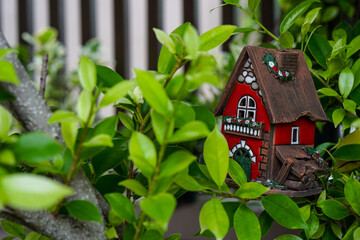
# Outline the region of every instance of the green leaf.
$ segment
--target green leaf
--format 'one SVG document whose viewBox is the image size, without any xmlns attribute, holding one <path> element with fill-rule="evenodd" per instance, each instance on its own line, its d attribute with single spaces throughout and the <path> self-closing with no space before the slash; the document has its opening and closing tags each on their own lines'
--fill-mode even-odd
<svg viewBox="0 0 360 240">
<path fill-rule="evenodd" d="M 174 143 L 190 141 L 198 139 L 203 138 L 208 135 L 209 131 L 207 127 L 203 122 L 197 121 L 193 121 L 188 123 L 183 126 L 178 130 L 168 139 L 168 143 Z"/>
<path fill-rule="evenodd" d="M 82 123 L 86 123 L 88 119 L 90 116 L 91 111 L 91 107 L 93 103 L 93 97 L 91 93 L 85 90 L 83 90 L 79 95 L 76 107 L 78 116 Z"/>
<path fill-rule="evenodd" d="M 340 227 L 334 222 L 330 222 L 330 224 L 332 231 L 337 238 L 342 239 L 343 235 L 341 228 L 342 227 Z"/>
<path fill-rule="evenodd" d="M 240 186 L 246 183 L 247 181 L 247 177 L 244 171 L 240 165 L 234 160 L 233 159 L 229 159 L 229 168 L 228 170 L 229 174 L 234 181 Z"/>
<path fill-rule="evenodd" d="M 158 230 L 154 230 L 152 229 L 147 231 L 142 235 L 140 236 L 139 240 L 162 240 L 163 238 L 162 239 L 162 235 Z M 154 225 L 156 226 L 156 222 Z"/>
<path fill-rule="evenodd" d="M 341 108 L 342 109 L 336 109 L 332 114 L 332 119 L 334 123 L 335 127 L 337 127 L 341 122 L 344 118 L 346 114 L 346 111 L 345 110 Z"/>
<path fill-rule="evenodd" d="M 159 73 L 170 74 L 174 67 L 175 67 L 176 61 L 175 55 L 170 52 L 167 47 L 163 46 L 160 52 L 158 63 L 158 71 Z M 171 35 L 177 35 L 183 38 L 184 34 L 185 31 L 190 24 L 189 22 L 183 24 L 173 31 Z M 176 48 L 180 54 L 183 50 L 183 46 L 176 41 L 175 44 Z"/>
<path fill-rule="evenodd" d="M 264 237 L 269 232 L 274 221 L 268 213 L 264 210 L 260 215 L 259 218 L 259 222 L 261 229 L 261 236 Z"/>
<path fill-rule="evenodd" d="M 235 34 L 238 33 L 244 33 L 248 32 L 259 31 L 259 30 L 253 28 L 247 27 L 243 27 L 245 28 L 239 28 L 235 29 L 233 33 Z"/>
<path fill-rule="evenodd" d="M 344 218 L 349 215 L 348 211 L 347 210 L 341 203 L 337 201 L 332 199 L 328 199 L 318 203 L 318 207 L 320 207 L 324 213 L 326 215 L 331 218 L 336 220 L 340 220 Z"/>
<path fill-rule="evenodd" d="M 4 231 L 9 234 L 20 239 L 24 239 L 25 237 L 25 227 L 23 226 L 8 220 L 4 219 L 2 219 L 1 222 L 1 226 Z"/>
<path fill-rule="evenodd" d="M 345 161 L 359 161 L 360 159 L 360 144 L 348 144 L 350 145 L 346 145 L 342 146 L 336 150 L 333 154 L 333 156 L 336 160 L 337 159 Z"/>
<path fill-rule="evenodd" d="M 111 207 L 117 215 L 126 220 L 127 222 L 132 223 L 135 221 L 135 211 L 134 206 L 128 198 L 126 198 L 123 194 L 119 193 L 110 193 L 105 195 L 106 200 L 108 201 Z"/>
<path fill-rule="evenodd" d="M 25 240 L 51 240 L 51 239 L 47 237 L 36 232 L 31 232 L 27 234 Z"/>
<path fill-rule="evenodd" d="M 173 234 L 167 237 L 165 240 L 180 240 L 181 234 L 180 233 L 176 233 L 174 234 Z"/>
<path fill-rule="evenodd" d="M 95 179 L 94 177 L 95 183 L 99 177 L 105 172 L 120 165 L 125 167 L 124 160 L 126 160 L 127 159 L 129 154 L 128 149 L 129 139 L 127 138 L 116 138 L 118 139 L 114 139 L 114 147 L 112 148 L 108 148 L 103 151 L 92 158 L 92 163 L 95 175 Z M 128 172 L 128 168 L 125 169 L 127 169 L 126 174 L 122 174 L 127 177 Z"/>
<path fill-rule="evenodd" d="M 325 229 L 325 223 L 321 223 L 323 224 L 320 224 L 318 229 L 312 236 L 311 235 L 312 239 L 316 239 L 320 238 L 324 235 Z"/>
<path fill-rule="evenodd" d="M 213 113 L 208 109 L 203 106 L 194 106 L 193 109 L 195 111 L 196 115 L 196 119 L 205 123 L 210 131 L 212 131 L 216 125 L 216 119 Z"/>
<path fill-rule="evenodd" d="M 131 137 L 129 147 L 130 157 L 129 157 L 134 163 L 136 167 L 140 169 L 145 176 L 150 177 L 151 177 L 155 169 L 156 164 L 157 160 L 157 155 L 154 144 L 153 143 L 148 137 L 138 132 L 133 132 L 132 136 Z"/>
<path fill-rule="evenodd" d="M 279 41 L 282 47 L 285 48 L 291 49 L 294 43 L 294 38 L 290 32 L 286 31 L 282 33 L 279 38 Z"/>
<path fill-rule="evenodd" d="M 69 202 L 65 204 L 65 206 L 69 213 L 74 217 L 80 220 L 85 221 L 89 221 L 102 222 L 102 220 L 99 211 L 96 206 L 92 203 L 88 201 L 84 200 L 74 200 Z"/>
<path fill-rule="evenodd" d="M 2 87 L 0 85 L 0 103 L 4 101 L 8 101 L 16 99 L 15 98 L 14 96 Z"/>
<path fill-rule="evenodd" d="M 260 0 L 248 0 L 248 5 L 249 9 L 252 13 L 256 13 L 255 12 L 260 2 Z"/>
<path fill-rule="evenodd" d="M 144 96 L 144 98 L 148 101 L 149 105 L 159 113 L 165 116 L 167 116 L 172 110 L 172 105 L 164 89 L 151 73 L 144 71 L 135 69 L 137 83 Z"/>
<path fill-rule="evenodd" d="M 119 237 L 116 231 L 115 227 L 110 227 L 109 229 L 108 227 L 105 231 L 105 234 L 108 239 L 110 239 L 119 238 Z"/>
<path fill-rule="evenodd" d="M 249 182 L 242 185 L 240 185 L 238 190 L 236 193 L 237 196 L 242 198 L 253 199 L 260 197 L 262 195 L 268 191 L 269 191 L 269 188 L 265 187 L 262 185 L 258 183 L 254 182 Z"/>
<path fill-rule="evenodd" d="M 356 110 L 357 104 L 353 101 L 349 99 L 345 99 L 343 103 L 343 105 L 344 109 L 351 112 L 356 113 Z"/>
<path fill-rule="evenodd" d="M 354 211 L 359 215 L 360 215 L 360 200 L 359 202 L 360 196 L 360 184 L 352 175 L 347 182 L 346 182 L 344 190 L 345 196 L 347 200 L 350 204 Z"/>
<path fill-rule="evenodd" d="M 186 48 L 187 53 L 193 58 L 195 58 L 200 45 L 200 41 L 199 36 L 197 31 L 192 25 L 188 25 L 185 31 L 184 36 L 184 44 Z"/>
<path fill-rule="evenodd" d="M 59 123 L 61 123 L 67 121 L 77 121 L 78 119 L 75 113 L 65 110 L 56 110 L 58 111 L 54 112 L 48 120 L 48 124 Z"/>
<path fill-rule="evenodd" d="M 100 102 L 99 107 L 102 108 L 109 105 L 114 103 L 124 96 L 129 92 L 127 91 L 132 91 L 135 87 L 136 86 L 136 82 L 131 80 L 127 81 L 122 81 L 118 83 L 106 91 L 105 95 L 104 96 Z"/>
<path fill-rule="evenodd" d="M 97 65 L 96 64 L 97 81 L 97 85 L 102 89 L 106 88 L 110 88 L 117 84 L 118 83 L 124 81 L 124 79 L 117 73 L 113 70 L 105 66 Z"/>
<path fill-rule="evenodd" d="M 206 32 L 200 36 L 200 50 L 203 51 L 208 51 L 220 45 L 226 41 L 232 34 L 237 27 L 232 25 L 223 25 L 216 27 Z"/>
<path fill-rule="evenodd" d="M 178 102 L 175 111 L 175 127 L 178 128 L 183 126 L 187 123 L 195 120 L 195 112 L 192 108 L 192 107 L 187 104 L 183 102 Z"/>
<path fill-rule="evenodd" d="M 160 144 L 162 144 L 166 134 L 167 136 L 165 137 L 169 138 L 173 132 L 174 126 L 174 120 L 172 119 L 167 119 L 165 118 L 160 114 L 155 111 L 151 111 L 151 117 L 153 128 L 156 138 Z"/>
<path fill-rule="evenodd" d="M 211 200 L 205 203 L 201 210 L 199 218 L 201 229 L 201 233 L 208 229 L 215 235 L 216 239 L 223 239 L 227 233 L 227 232 L 229 228 L 229 219 L 227 214 L 219 199 L 213 198 Z"/>
<path fill-rule="evenodd" d="M 128 179 L 119 183 L 119 185 L 123 186 L 129 189 L 135 193 L 136 194 L 140 196 L 147 196 L 148 192 L 147 190 L 141 183 L 134 179 Z"/>
<path fill-rule="evenodd" d="M 309 204 L 306 205 L 300 208 L 300 211 L 304 220 L 307 221 L 309 219 L 310 215 L 310 208 L 311 208 Z"/>
<path fill-rule="evenodd" d="M 0 104 L 0 140 L 4 140 L 6 139 L 11 128 L 12 122 L 12 117 L 10 113 L 3 107 Z"/>
<path fill-rule="evenodd" d="M 0 58 L 2 58 L 9 54 L 14 53 L 16 53 L 15 49 L 0 49 Z"/>
<path fill-rule="evenodd" d="M 78 121 L 66 121 L 61 124 L 62 135 L 66 144 L 66 145 L 72 152 L 74 156 L 74 148 L 76 140 L 78 129 Z"/>
<path fill-rule="evenodd" d="M 203 187 L 192 177 L 186 174 L 180 174 L 180 175 L 176 177 L 175 182 L 178 185 L 182 188 L 188 191 L 202 191 L 203 189 Z"/>
<path fill-rule="evenodd" d="M 316 0 L 306 0 L 308 1 L 303 1 L 303 2 L 299 4 L 288 13 L 283 20 L 280 25 L 280 33 L 283 33 L 289 29 L 296 21 L 300 16 L 304 14 L 306 10 L 310 7 L 311 4 L 315 2 L 320 2 Z"/>
<path fill-rule="evenodd" d="M 18 140 L 13 146 L 14 152 L 18 160 L 30 163 L 35 163 L 49 160 L 53 157 L 57 155 L 64 148 L 52 138 L 46 134 L 41 132 L 33 132 L 21 135 Z"/>
<path fill-rule="evenodd" d="M 319 8 L 316 8 L 311 10 L 306 14 L 304 22 L 307 23 L 308 23 L 312 24 L 317 17 L 320 10 L 321 10 L 320 6 Z"/>
<path fill-rule="evenodd" d="M 73 193 L 72 189 L 55 181 L 48 178 L 36 175 L 30 174 L 18 173 L 5 176 L 0 180 L 0 183 L 2 187 L 3 193 L 6 197 L 6 204 L 12 207 L 24 210 L 35 210 L 46 209 L 56 204 L 64 198 L 69 196 Z"/>
<path fill-rule="evenodd" d="M 237 6 L 239 6 L 239 0 L 224 0 L 225 3 Z"/>
<path fill-rule="evenodd" d="M 360 239 L 360 227 L 359 227 L 357 228 L 356 228 L 353 234 L 353 236 L 354 240 Z"/>
<path fill-rule="evenodd" d="M 15 70 L 14 66 L 9 62 L 4 60 L 0 60 L 0 70 L 1 68 L 0 75 L 0 81 L 7 82 L 15 84 L 19 84 L 19 82 L 20 82 Z"/>
<path fill-rule="evenodd" d="M 83 146 L 88 147 L 95 147 L 102 146 L 109 147 L 113 147 L 112 137 L 110 135 L 104 134 L 98 134 L 89 140 L 83 143 Z"/>
<path fill-rule="evenodd" d="M 259 222 L 256 216 L 245 204 L 241 204 L 240 206 L 235 213 L 234 218 L 234 228 L 238 239 L 245 240 L 260 240 L 261 238 L 261 230 Z"/>
<path fill-rule="evenodd" d="M 191 91 L 195 90 L 201 86 L 202 84 L 207 83 L 217 86 L 219 85 L 220 81 L 219 77 L 215 74 L 210 72 L 197 72 L 195 73 L 186 75 L 186 79 L 188 80 L 187 84 L 188 82 L 187 88 L 188 86 L 189 91 Z"/>
<path fill-rule="evenodd" d="M 173 153 L 163 162 L 161 163 L 160 168 L 160 173 L 159 177 L 169 177 L 178 173 L 187 168 L 192 162 L 196 160 L 196 157 L 189 152 L 187 151 L 181 150 Z"/>
<path fill-rule="evenodd" d="M 349 45 L 351 47 L 347 50 L 346 59 L 347 59 L 357 52 L 360 48 L 360 36 L 355 37 L 352 41 L 351 41 Z"/>
<path fill-rule="evenodd" d="M 265 209 L 271 217 L 281 225 L 287 228 L 292 229 L 304 229 L 308 227 L 302 216 L 299 208 L 293 200 L 286 196 L 281 194 L 272 194 L 262 198 L 261 201 Z"/>
<path fill-rule="evenodd" d="M 301 240 L 303 239 L 295 235 L 289 234 L 284 234 L 286 235 L 282 235 L 274 239 L 277 240 Z"/>
<path fill-rule="evenodd" d="M 167 193 L 160 193 L 156 195 L 146 198 L 145 198 L 140 202 L 140 206 L 143 211 L 149 216 L 154 219 L 157 220 L 162 223 L 166 226 L 168 221 L 169 221 L 176 206 L 176 201 L 175 199 L 171 194 Z"/>
<path fill-rule="evenodd" d="M 308 227 L 309 228 L 305 229 L 306 236 L 309 238 L 314 234 L 316 233 L 319 227 L 319 220 L 317 216 L 315 214 L 311 213 L 308 220 L 307 221 Z"/>
<path fill-rule="evenodd" d="M 132 118 L 127 114 L 123 112 L 118 112 L 118 116 L 122 124 L 127 128 L 132 131 L 134 130 L 134 123 Z"/>
<path fill-rule="evenodd" d="M 167 47 L 170 52 L 174 54 L 176 53 L 175 45 L 172 39 L 163 31 L 159 29 L 153 28 L 153 30 L 155 33 L 156 37 L 160 43 Z"/>
<path fill-rule="evenodd" d="M 354 80 L 354 75 L 351 70 L 347 67 L 341 71 L 339 78 L 339 90 L 341 94 L 344 98 L 347 98 L 351 91 L 353 86 Z"/>
<path fill-rule="evenodd" d="M 325 87 L 327 88 L 322 88 L 317 91 L 319 92 L 326 96 L 340 96 L 336 91 L 330 88 L 329 88 Z"/>
<path fill-rule="evenodd" d="M 204 149 L 204 159 L 208 170 L 211 177 L 218 186 L 218 187 L 222 186 L 226 177 L 228 169 L 229 164 L 228 149 L 228 145 L 226 140 L 219 130 L 215 127 L 213 131 L 210 133 L 205 142 Z"/>
<path fill-rule="evenodd" d="M 322 18 L 321 20 L 326 23 L 327 22 L 329 22 L 335 19 L 337 16 L 339 12 L 339 7 L 335 6 L 330 6 L 325 8 L 323 14 L 322 13 Z"/>
<path fill-rule="evenodd" d="M 94 64 L 91 60 L 84 56 L 83 55 L 80 59 L 79 66 L 79 70 L 78 72 L 80 83 L 83 89 L 84 89 L 90 93 L 94 90 L 96 83 L 96 68 Z"/>
<path fill-rule="evenodd" d="M 315 60 L 325 69 L 326 69 L 326 61 L 330 54 L 331 54 L 332 48 L 326 39 L 320 35 L 314 33 L 310 39 L 308 44 L 309 48 L 310 51 Z"/>
</svg>

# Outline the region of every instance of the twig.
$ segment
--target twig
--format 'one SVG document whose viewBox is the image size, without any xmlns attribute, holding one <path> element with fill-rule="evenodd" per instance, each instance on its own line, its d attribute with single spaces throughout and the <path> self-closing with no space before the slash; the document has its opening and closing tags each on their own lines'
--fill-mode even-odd
<svg viewBox="0 0 360 240">
<path fill-rule="evenodd" d="M 47 70 L 48 66 L 48 53 L 44 52 L 43 54 L 43 58 L 41 74 L 40 81 L 40 94 L 44 100 L 44 98 L 46 85 L 46 79 L 48 72 Z"/>
</svg>

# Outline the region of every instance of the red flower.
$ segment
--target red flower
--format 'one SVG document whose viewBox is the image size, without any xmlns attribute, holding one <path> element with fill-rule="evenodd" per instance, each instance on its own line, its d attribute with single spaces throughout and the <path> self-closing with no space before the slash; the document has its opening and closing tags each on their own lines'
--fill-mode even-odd
<svg viewBox="0 0 360 240">
<path fill-rule="evenodd" d="M 284 71 L 283 76 L 286 77 L 286 73 Z"/>
<path fill-rule="evenodd" d="M 236 122 L 236 119 L 234 117 L 233 122 Z"/>
<path fill-rule="evenodd" d="M 319 155 L 321 154 L 317 153 L 316 152 L 315 157 L 319 158 L 321 156 Z"/>
<path fill-rule="evenodd" d="M 246 121 L 244 120 L 239 121 L 242 123 L 243 123 Z"/>
<path fill-rule="evenodd" d="M 275 66 L 273 66 L 272 69 L 273 71 L 278 72 L 278 68 Z"/>
</svg>

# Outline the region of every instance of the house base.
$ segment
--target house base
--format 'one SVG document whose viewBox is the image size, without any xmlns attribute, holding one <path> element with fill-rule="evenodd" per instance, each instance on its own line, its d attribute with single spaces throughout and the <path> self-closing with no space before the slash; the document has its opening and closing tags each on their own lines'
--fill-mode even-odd
<svg viewBox="0 0 360 240">
<path fill-rule="evenodd" d="M 263 195 L 276 194 L 282 194 L 292 198 L 293 197 L 305 197 L 309 196 L 316 195 L 320 194 L 323 190 L 323 188 L 322 187 L 318 187 L 316 188 L 299 191 L 298 190 L 284 189 L 278 189 L 272 188 L 267 192 Z M 239 188 L 239 185 L 231 179 L 229 178 L 227 179 L 226 180 L 226 184 L 231 188 Z"/>
</svg>

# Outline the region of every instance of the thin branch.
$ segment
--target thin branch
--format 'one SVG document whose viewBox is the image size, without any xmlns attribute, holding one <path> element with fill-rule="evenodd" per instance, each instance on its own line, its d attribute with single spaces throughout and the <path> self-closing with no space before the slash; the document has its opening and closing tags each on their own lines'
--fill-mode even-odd
<svg viewBox="0 0 360 240">
<path fill-rule="evenodd" d="M 48 53 L 44 52 L 43 57 L 42 67 L 40 81 L 40 91 L 39 89 L 40 94 L 44 100 L 46 84 L 46 79 L 48 72 L 47 70 L 48 66 Z"/>
</svg>

